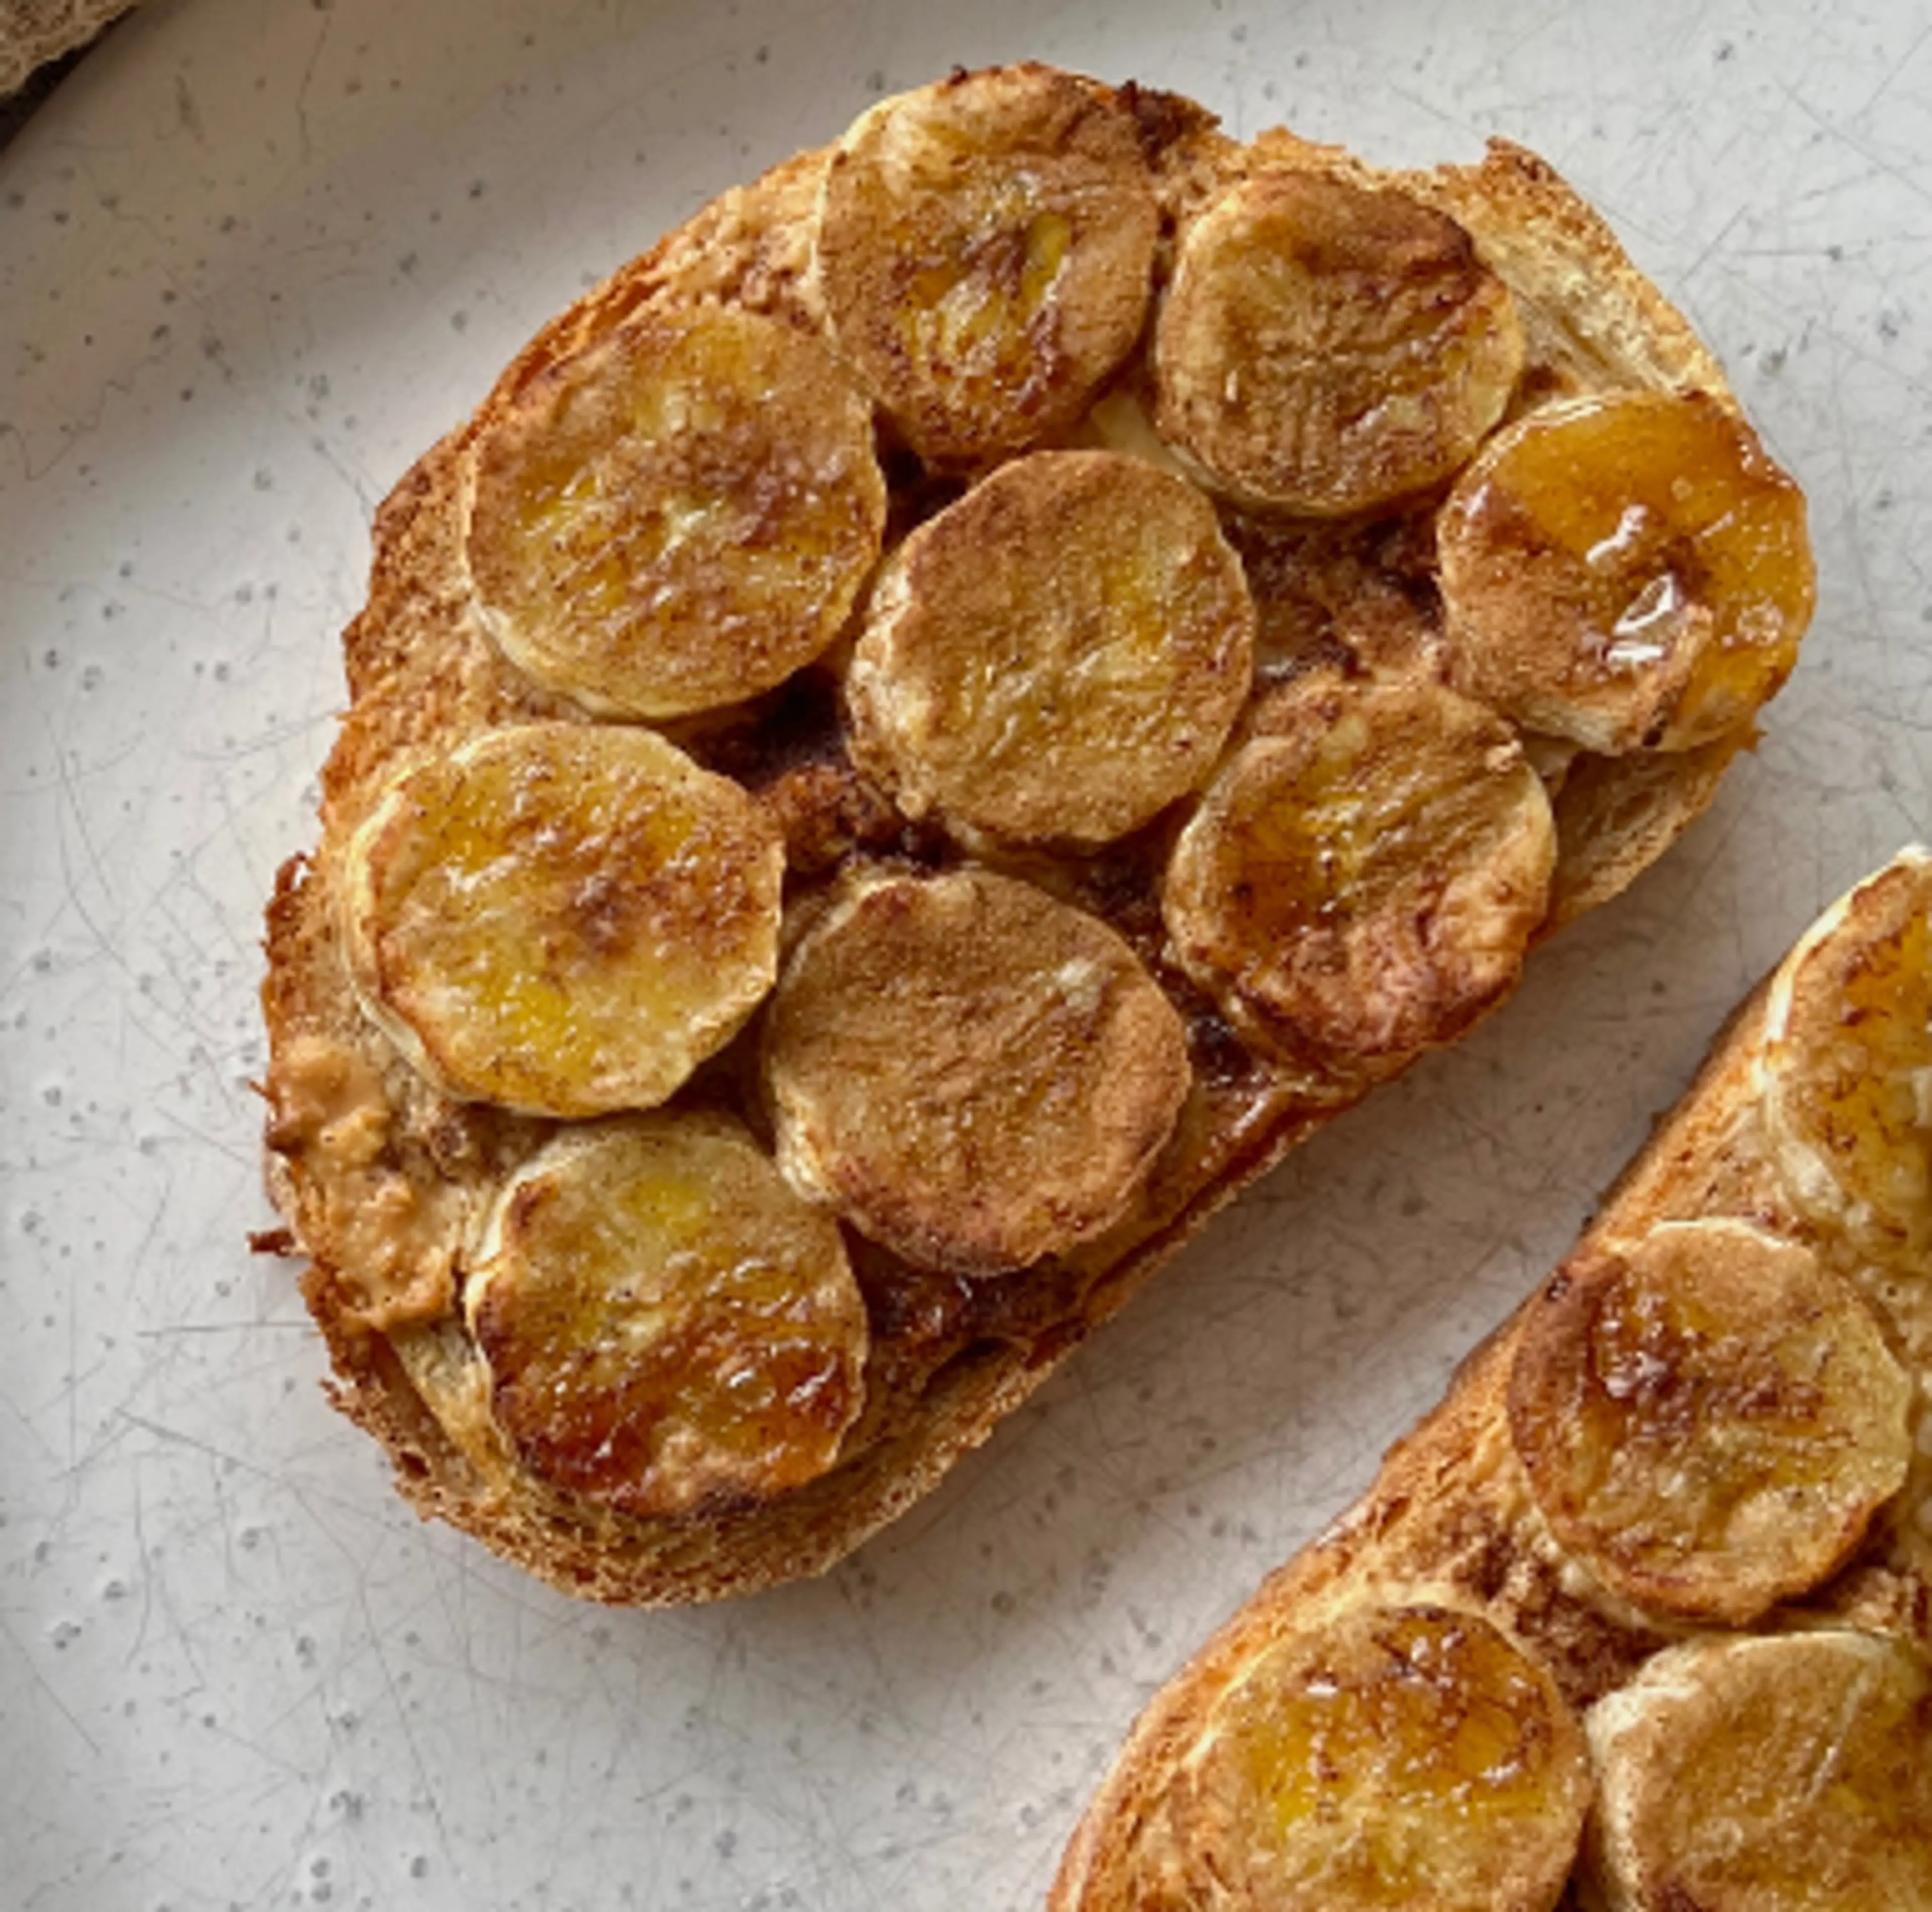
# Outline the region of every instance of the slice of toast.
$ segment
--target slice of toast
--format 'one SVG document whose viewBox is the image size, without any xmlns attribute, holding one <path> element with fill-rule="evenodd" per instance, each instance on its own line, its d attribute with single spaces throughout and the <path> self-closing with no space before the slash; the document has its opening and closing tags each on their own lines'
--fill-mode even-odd
<svg viewBox="0 0 1932 1912">
<path fill-rule="evenodd" d="M 1203 1790 L 1244 1730 L 1306 1704 L 1310 1655 L 1341 1616 L 1427 1607 L 1496 1630 L 1585 1726 L 1530 1811 L 1516 1800 L 1506 1841 L 1524 1866 L 1476 1903 L 1546 1910 L 1565 1889 L 1616 1910 L 1932 1904 L 1932 857 L 1910 850 L 1829 910 L 1731 1020 L 1692 1087 L 1614 1187 L 1569 1260 L 1463 1364 L 1442 1403 L 1394 1447 L 1364 1498 L 1261 1586 L 1145 1709 L 1068 1847 L 1051 1901 L 1056 1908 L 1399 1904 L 1401 1865 L 1484 1814 L 1481 1775 L 1460 1799 L 1410 1799 L 1408 1859 L 1397 1859 L 1387 1774 L 1333 1766 L 1325 1794 L 1290 1823 L 1276 1784 L 1216 1801 L 1264 1849 L 1238 1889 L 1201 1840 Z M 1323 1814 L 1379 1825 L 1383 1869 L 1320 1896 Z M 1701 1244 L 1661 1286 L 1642 1275 Z M 1528 1676 L 1502 1711 L 1541 1705 Z"/>
<path fill-rule="evenodd" d="M 724 194 L 547 326 L 378 510 L 368 602 L 343 638 L 350 701 L 324 774 L 320 845 L 284 869 L 267 916 L 267 1173 L 348 1414 L 384 1444 L 410 1499 L 573 1594 L 640 1604 L 718 1598 L 824 1570 L 925 1493 L 1238 1190 L 1331 1115 L 1505 998 L 1528 946 L 1622 889 L 1699 814 L 1789 667 L 1811 601 L 1802 499 L 1759 449 L 1709 354 L 1588 208 L 1539 160 L 1499 143 L 1480 166 L 1397 176 L 1278 132 L 1241 145 L 1180 98 L 1022 66 L 966 74 L 874 109 L 843 140 Z M 735 1124 L 842 1236 L 790 1298 L 730 1301 L 616 1245 L 533 1283 L 509 1217 L 576 1127 L 634 1120 L 616 1079 L 650 1081 L 665 1112 Z M 1453 506 L 1488 587 L 1624 593 L 1552 666 L 1647 728 L 1607 749 L 1533 727 L 1464 683 L 1486 641 L 1441 589 L 1437 535 Z M 574 727 L 644 723 L 682 755 L 610 845 L 594 776 L 532 824 Z M 1496 460 L 1508 446 L 1562 444 L 1576 419 L 1598 438 L 1554 483 L 1606 521 L 1564 559 Z M 1682 523 L 1676 454 L 1649 456 L 1654 497 L 1619 494 L 1626 412 L 1714 443 L 1718 514 Z M 1776 515 L 1770 583 L 1680 560 L 1736 505 Z M 670 1068 L 602 1070 L 594 1092 L 556 1095 L 596 1010 Z M 1241 395 L 1250 377 L 1308 456 L 1286 471 Z M 795 1330 L 814 1352 L 814 1389 L 778 1378 Z M 782 915 L 766 915 L 758 877 L 782 845 Z M 1262 275 L 1267 347 L 1247 338 L 1256 258 Z M 707 1441 L 737 1456 L 722 1469 L 687 1463 Z"/>
</svg>

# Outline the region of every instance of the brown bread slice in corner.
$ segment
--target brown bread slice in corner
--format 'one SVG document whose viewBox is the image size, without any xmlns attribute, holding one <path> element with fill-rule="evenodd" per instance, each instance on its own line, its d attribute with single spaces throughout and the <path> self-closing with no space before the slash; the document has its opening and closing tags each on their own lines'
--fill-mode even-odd
<svg viewBox="0 0 1932 1912">
<path fill-rule="evenodd" d="M 1267 1580 L 1144 1710 L 1070 1842 L 1051 1898 L 1055 1912 L 1215 1907 L 1504 1907 L 1541 1912 L 1562 1901 L 1630 1912 L 1932 1905 L 1932 858 L 1909 850 L 1829 910 L 1733 1017 L 1690 1089 L 1616 1185 L 1569 1259 L 1466 1362 L 1442 1404 L 1391 1450 L 1366 1496 Z M 1508 1643 L 1506 1673 L 1400 1636 L 1416 1611 L 1448 1615 L 1450 1631 Z M 1382 1655 L 1353 1682 L 1336 1638 L 1366 1613 L 1382 1628 Z"/>
</svg>

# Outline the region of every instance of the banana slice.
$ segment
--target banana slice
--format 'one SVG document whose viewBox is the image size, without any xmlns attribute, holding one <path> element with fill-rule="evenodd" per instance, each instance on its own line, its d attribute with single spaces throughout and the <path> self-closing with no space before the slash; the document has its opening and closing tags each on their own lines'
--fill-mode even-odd
<svg viewBox="0 0 1932 1912">
<path fill-rule="evenodd" d="M 600 715 L 662 719 L 732 704 L 769 689 L 819 655 L 832 642 L 880 552 L 886 491 L 874 452 L 870 410 L 820 345 L 775 321 L 735 308 L 704 308 L 640 315 L 614 335 L 546 369 L 484 428 L 476 447 L 466 551 L 482 623 L 511 661 L 539 683 Z"/>
<path fill-rule="evenodd" d="M 605 726 L 546 722 L 484 733 L 397 779 L 350 842 L 344 868 L 343 933 L 352 979 L 364 1010 L 422 1075 L 446 1093 L 539 1115 L 577 1118 L 661 1103 L 741 1025 L 776 979 L 783 845 L 774 825 L 736 785 L 705 771 L 655 733 Z"/>
<path fill-rule="evenodd" d="M 846 683 L 854 758 L 914 818 L 929 815 L 1000 839 L 1097 845 L 1132 830 L 1207 777 L 1250 691 L 1255 616 L 1238 560 L 1221 536 L 1214 508 L 1195 487 L 1137 459 L 1098 452 L 1038 453 L 1006 465 L 909 536 L 876 587 Z"/>
<path fill-rule="evenodd" d="M 1099 921 L 1020 881 L 968 869 L 932 878 L 887 876 L 859 884 L 809 929 L 788 959 L 765 1026 L 764 1069 L 782 1169 L 801 1192 L 834 1203 L 859 1229 L 914 1261 L 961 1274 L 990 1274 L 1021 1267 L 1094 1235 L 1119 1216 L 1172 1130 L 1192 1080 L 1180 1019 L 1126 943 Z"/>
<path fill-rule="evenodd" d="M 1626 1249 L 1577 1256 L 1548 1284 L 1530 1316 L 1510 1373 L 1508 1403 L 1510 1432 L 1540 1508 L 1561 1544 L 1609 1589 L 1650 1610 L 1742 1626 L 1778 1601 L 1820 1585 L 1850 1555 L 1874 1514 L 1904 1485 L 1911 1456 L 1911 1381 L 1890 1353 L 1871 1311 L 1847 1280 L 1820 1264 L 1809 1249 L 1736 1220 L 1664 1224 Z"/>
<path fill-rule="evenodd" d="M 1222 1696 L 1175 1778 L 1174 1832 L 1199 1884 L 1187 1904 L 1268 1907 L 1270 1912 L 1361 1912 L 1426 1906 L 1431 1912 L 1550 1912 L 1575 1859 L 1591 1790 L 1583 1730 L 1548 1674 L 1480 1616 L 1430 1604 L 1355 1607 L 1277 1641 Z"/>
<path fill-rule="evenodd" d="M 1546 905 L 1555 848 L 1550 807 L 1540 782 L 1505 724 L 1474 704 L 1425 680 L 1355 680 L 1320 671 L 1299 679 L 1271 701 L 1258 721 L 1262 729 L 1230 758 L 1180 836 L 1166 872 L 1162 908 L 1181 965 L 1280 1059 L 1324 1073 L 1342 1088 L 1389 1070 L 1425 1046 L 1449 1039 L 1510 988 Z"/>
<path fill-rule="evenodd" d="M 1091 83 L 1035 65 L 968 74 L 884 102 L 856 121 L 833 156 L 823 189 L 814 247 L 815 281 L 841 353 L 923 458 L 942 465 L 966 464 L 1026 449 L 1071 425 L 1138 340 L 1149 295 L 1157 224 L 1156 203 L 1132 117 L 1109 93 Z"/>
<path fill-rule="evenodd" d="M 1640 748 L 1684 750 L 1744 725 L 1789 675 L 1814 603 L 1815 584 L 1802 493 L 1768 456 L 1749 426 L 1705 395 L 1644 392 L 1592 395 L 1534 410 L 1497 434 L 1459 480 L 1439 516 L 1438 536 L 1450 682 L 1521 723 L 1610 755 Z"/>
<path fill-rule="evenodd" d="M 1932 856 L 1912 850 L 1857 888 L 1808 933 L 1774 980 L 1756 1072 L 1766 1131 L 1781 1178 L 1794 1200 L 1812 1218 L 1844 1231 L 1866 1253 L 1894 1262 L 1922 1259 L 1932 1244 Z"/>
<path fill-rule="evenodd" d="M 662 1112 L 564 1130 L 506 1182 L 488 1217 L 465 1298 L 470 1329 L 489 1371 L 492 1417 L 528 1469 L 553 1486 L 629 1515 L 680 1515 L 724 1501 L 766 1498 L 798 1487 L 828 1471 L 862 1403 L 868 1334 L 866 1311 L 835 1220 L 794 1194 L 748 1131 L 723 1116 Z"/>
<path fill-rule="evenodd" d="M 1459 470 L 1503 414 L 1524 362 L 1524 338 L 1509 289 L 1480 263 L 1468 234 L 1446 216 L 1394 190 L 1371 190 L 1313 172 L 1264 171 L 1228 189 L 1185 233 L 1152 344 L 1158 428 L 1222 492 L 1248 506 L 1340 517 L 1388 503 L 1435 485 Z"/>
<path fill-rule="evenodd" d="M 1922 1661 L 1896 1643 L 1833 1630 L 1794 1635 L 1706 1639 L 1670 1648 L 1650 1661 L 1633 1682 L 1598 1703 L 1586 1718 L 1600 1790 L 1587 1840 L 1588 1871 L 1610 1912 L 1932 1912 L 1932 1686 Z"/>
</svg>

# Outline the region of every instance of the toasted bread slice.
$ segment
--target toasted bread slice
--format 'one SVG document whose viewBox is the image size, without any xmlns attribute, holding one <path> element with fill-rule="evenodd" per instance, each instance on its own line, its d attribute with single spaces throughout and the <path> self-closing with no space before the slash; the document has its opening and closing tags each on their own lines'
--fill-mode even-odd
<svg viewBox="0 0 1932 1912">
<path fill-rule="evenodd" d="M 1924 925 L 1932 916 L 1932 857 L 1910 850 L 1832 908 L 1732 1021 L 1692 1088 L 1612 1191 L 1571 1257 L 1464 1365 L 1444 1401 L 1391 1451 L 1366 1496 L 1256 1592 L 1148 1706 L 1073 1838 L 1052 1897 L 1055 1912 L 1287 1905 L 1331 1863 L 1325 1819 L 1365 1813 L 1351 1773 L 1294 1802 L 1298 1829 L 1280 1830 L 1278 1796 L 1251 1799 L 1271 1844 L 1266 1889 L 1235 1891 L 1210 1875 L 1192 1826 L 1198 1763 L 1234 1708 L 1261 1718 L 1269 1667 L 1305 1689 L 1315 1677 L 1282 1646 L 1327 1628 L 1334 1613 L 1424 1599 L 1486 1622 L 1554 1686 L 1588 1731 L 1596 1799 L 1586 1835 L 1554 1793 L 1537 1829 L 1569 1841 L 1564 1865 L 1543 1874 L 1532 1912 L 1550 1912 L 1569 1877 L 1583 1904 L 1630 1912 L 1932 1904 L 1932 1279 L 1908 1229 L 1879 1243 L 1859 1234 L 1857 1203 L 1832 1199 L 1895 1157 L 1887 1187 L 1923 1193 L 1932 1112 L 1921 1101 L 1834 1103 L 1833 1143 L 1796 1172 L 1778 1130 L 1838 1093 L 1846 1042 L 1860 1046 L 1865 1083 L 1924 1082 L 1932 1061 Z M 1320 1898 L 1328 1912 L 1385 1902 L 1365 1892 Z M 1542 1700 L 1523 1687 L 1518 1727 L 1542 1717 Z M 1292 1691 L 1264 1700 L 1276 1716 L 1301 1703 Z M 1490 1722 L 1492 1738 L 1511 1731 L 1508 1703 Z M 1454 1841 L 1454 1823 L 1411 1833 Z"/>
<path fill-rule="evenodd" d="M 284 869 L 268 916 L 268 1170 L 335 1369 L 337 1402 L 386 1445 L 406 1496 L 564 1589 L 611 1602 L 672 1603 L 741 1592 L 825 1568 L 929 1488 L 1233 1193 L 1342 1106 L 1504 999 L 1535 941 L 1623 887 L 1702 809 L 1776 682 L 1808 605 L 1809 558 L 1797 549 L 1776 668 L 1748 676 L 1729 728 L 1693 748 L 1615 736 L 1616 755 L 1539 734 L 1449 682 L 1456 624 L 1436 575 L 1436 517 L 1459 467 L 1549 404 L 1636 395 L 1732 420 L 1737 407 L 1712 359 L 1576 196 L 1529 155 L 1499 146 L 1480 167 L 1394 175 L 1280 133 L 1240 145 L 1184 99 L 1021 65 L 965 74 L 873 108 L 844 140 L 724 194 L 547 326 L 378 512 L 368 602 L 344 638 L 351 702 L 324 774 L 320 845 Z M 577 1121 L 646 1122 L 723 1123 L 838 1227 L 864 1324 L 832 1307 L 826 1258 L 802 1259 L 734 1362 L 652 1240 L 600 1246 L 581 1282 L 505 1209 L 550 1187 Z M 565 802 L 542 781 L 560 734 L 634 730 L 659 785 L 692 792 L 689 827 L 656 834 L 591 782 Z M 1211 398 L 1248 383 L 1307 425 L 1306 471 L 1270 472 Z M 583 1373 L 585 1419 L 646 1416 L 678 1445 L 654 1473 L 640 1426 L 606 1430 L 638 1478 L 578 1466 L 569 1376 Z M 1691 581 L 1636 577 L 1660 646 L 1700 644 L 1711 617 Z M 399 869 L 458 921 L 413 924 L 404 981 L 379 964 L 403 906 L 374 876 Z M 810 1317 L 832 1401 L 790 1400 L 776 1324 Z M 738 1461 L 692 1451 L 724 1376 L 759 1432 Z M 689 1399 L 678 1398 L 661 1292 L 691 1304 Z M 1333 324 L 1350 339 L 1346 378 L 1310 383 L 1306 339 Z M 1560 542 L 1616 487 L 1615 470 L 1584 472 L 1585 505 L 1535 536 Z M 1273 345 L 1247 325 L 1273 283 L 1289 290 Z M 607 1018 L 634 990 L 643 1067 Z M 1348 413 L 1375 391 L 1384 354 L 1390 409 L 1378 425 Z M 1356 770 L 1375 786 L 1375 827 L 1349 825 Z M 1331 839 L 1289 815 L 1312 779 Z M 650 864 L 664 905 L 636 908 L 631 874 Z M 632 1389 L 614 1351 L 634 1343 L 653 1379 Z M 784 857 L 774 961 L 770 845 Z M 533 1412 L 526 1376 L 562 1392 Z M 512 766 L 479 793 L 472 765 Z"/>
</svg>

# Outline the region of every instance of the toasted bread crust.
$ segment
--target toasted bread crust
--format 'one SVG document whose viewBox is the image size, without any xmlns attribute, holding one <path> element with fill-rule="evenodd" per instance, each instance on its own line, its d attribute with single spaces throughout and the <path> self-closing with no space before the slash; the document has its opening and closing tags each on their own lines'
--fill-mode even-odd
<svg viewBox="0 0 1932 1912">
<path fill-rule="evenodd" d="M 658 305 L 736 305 L 826 340 L 811 238 L 832 149 L 802 155 L 716 200 L 545 326 L 506 368 L 474 416 L 426 453 L 377 511 L 368 602 L 343 637 L 350 704 L 323 775 L 320 846 L 284 869 L 268 916 L 268 1181 L 308 1269 L 304 1290 L 329 1347 L 338 1404 L 386 1446 L 407 1498 L 572 1593 L 625 1604 L 673 1604 L 736 1594 L 824 1570 L 925 1493 L 1218 1208 L 1360 1090 L 1318 1094 L 1242 1044 L 1217 1007 L 1166 959 L 1154 890 L 1172 827 L 1161 820 L 1096 859 L 1010 858 L 1014 872 L 1102 918 L 1148 963 L 1186 1023 L 1193 1083 L 1178 1122 L 1120 1217 L 1102 1234 L 1017 1276 L 979 1282 L 911 1264 L 854 1237 L 855 1268 L 872 1320 L 866 1407 L 834 1471 L 770 1500 L 713 1503 L 681 1518 L 626 1519 L 476 1463 L 495 1439 L 460 1306 L 470 1241 L 495 1188 L 552 1133 L 551 1124 L 438 1094 L 358 1010 L 336 924 L 344 846 L 398 770 L 497 725 L 585 715 L 507 662 L 479 618 L 464 551 L 476 448 L 556 365 Z M 1525 311 L 1529 364 L 1516 403 L 1612 384 L 1702 389 L 1732 404 L 1715 363 L 1582 203 L 1540 161 L 1501 146 L 1478 168 L 1389 176 L 1281 134 L 1238 146 L 1191 102 L 1130 86 L 1109 95 L 1136 137 L 1168 233 L 1229 184 L 1259 170 L 1310 165 L 1357 184 L 1403 191 L 1458 219 Z M 780 822 L 790 858 L 788 912 L 801 927 L 841 863 L 950 867 L 958 851 L 908 822 L 853 769 L 836 702 L 837 646 L 830 662 L 749 705 L 662 727 L 706 767 L 737 777 Z M 1560 844 L 1549 929 L 1616 893 L 1702 809 L 1744 733 L 1678 758 L 1582 758 L 1556 806 Z M 1349 670 L 1430 670 L 1428 570 L 1341 525 L 1334 533 L 1382 614 L 1392 601 L 1412 605 L 1418 638 L 1379 651 L 1343 611 L 1325 641 Z M 684 1099 L 731 1109 L 760 1127 L 754 1041 L 748 1034 L 699 1072 Z M 920 479 L 897 490 L 893 536 L 944 501 Z M 1614 1626 L 1592 1650 L 1619 1664 L 1633 1649 Z M 1155 292 L 1172 263 L 1167 236 L 1156 246 Z"/>
<path fill-rule="evenodd" d="M 1510 1429 L 1510 1397 L 1518 1352 L 1547 1333 L 1548 1304 L 1660 1224 L 1726 1217 L 1832 1262 L 1838 1244 L 1794 1207 L 1766 1148 L 1758 1079 L 1774 977 L 1758 988 L 1720 1034 L 1695 1081 L 1610 1192 L 1570 1258 L 1463 1364 L 1442 1401 L 1392 1448 L 1367 1492 L 1314 1542 L 1270 1575 L 1156 1696 L 1136 1724 L 1068 1846 L 1049 1901 L 1054 1912 L 1116 1912 L 1169 1903 L 1158 1882 L 1171 1874 L 1176 1776 L 1218 1700 L 1274 1641 L 1318 1615 L 1364 1598 L 1422 1586 L 1471 1604 L 1526 1644 L 1580 1710 L 1627 1689 L 1651 1657 L 1680 1640 L 1723 1637 L 1613 1593 L 1562 1548 L 1544 1516 Z M 1932 1652 L 1932 1540 L 1918 1514 L 1932 1469 L 1922 1451 L 1903 1490 L 1847 1559 L 1820 1567 L 1830 1576 L 1760 1613 L 1752 1625 L 1762 1636 L 1828 1625 L 1886 1635 L 1919 1661 Z M 1875 917 L 1880 876 L 1854 893 L 1826 922 L 1832 935 L 1854 939 Z M 1915 1324 L 1880 1314 L 1887 1340 L 1910 1343 Z"/>
</svg>

